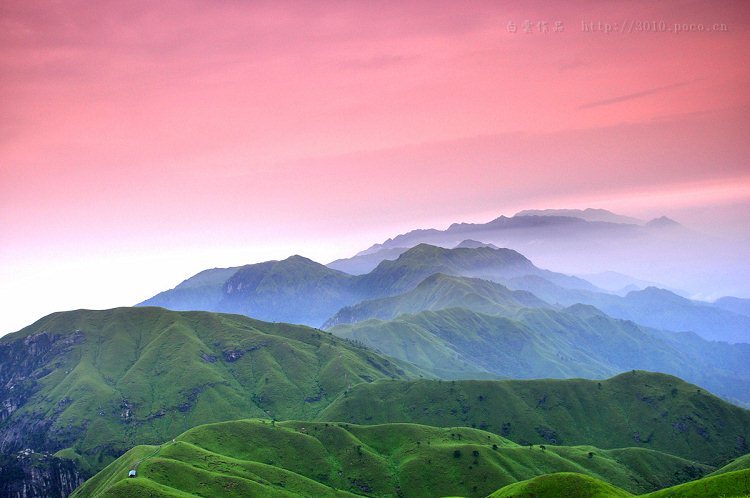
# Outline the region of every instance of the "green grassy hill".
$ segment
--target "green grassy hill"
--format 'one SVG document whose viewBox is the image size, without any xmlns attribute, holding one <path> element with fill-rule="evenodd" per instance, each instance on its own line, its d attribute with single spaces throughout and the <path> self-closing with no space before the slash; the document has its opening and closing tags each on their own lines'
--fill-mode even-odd
<svg viewBox="0 0 750 498">
<path fill-rule="evenodd" d="M 487 280 L 446 275 L 441 273 L 437 273 L 428 277 L 407 293 L 396 296 L 365 301 L 342 309 L 324 324 L 324 328 L 329 328 L 335 325 L 353 323 L 375 318 L 382 320 L 389 320 L 406 313 L 415 313 L 428 310 L 432 311 L 460 307 L 489 314 L 510 314 L 524 307 L 551 307 L 549 305 L 532 294 L 524 291 L 512 291 L 501 285 Z"/>
<path fill-rule="evenodd" d="M 464 426 L 481 428 L 520 443 L 571 445 L 588 444 L 603 448 L 639 447 L 661 451 L 716 466 L 750 451 L 750 411 L 732 405 L 695 386 L 668 375 L 637 371 L 619 375 L 608 380 L 594 381 L 577 379 L 567 380 L 443 381 L 423 380 L 400 383 L 380 382 L 357 386 L 321 412 L 319 419 L 368 424 L 407 422 L 443 427 Z"/>
<path fill-rule="evenodd" d="M 653 451 L 623 449 L 615 452 L 589 447 L 523 447 L 497 435 L 469 428 L 439 428 L 410 424 L 394 424 L 370 426 L 312 422 L 282 422 L 274 424 L 263 420 L 243 420 L 196 427 L 159 447 L 135 447 L 86 483 L 73 496 L 77 498 L 100 496 L 131 496 L 148 491 L 159 496 L 271 496 L 327 496 L 420 497 L 451 496 L 481 497 L 493 492 L 497 487 L 551 472 L 578 472 L 636 492 L 649 491 L 707 472 L 710 467 Z M 137 467 L 137 478 L 127 478 L 128 469 Z M 634 458 L 623 457 L 630 450 L 639 454 Z M 632 465 L 634 461 L 648 463 Z"/>
<path fill-rule="evenodd" d="M 644 498 L 739 498 L 745 498 L 750 497 L 750 470 L 739 470 L 705 478 L 668 488 L 644 495 Z"/>
<path fill-rule="evenodd" d="M 750 453 L 748 453 L 730 461 L 729 463 L 717 470 L 710 475 L 717 475 L 730 472 L 741 470 L 750 470 Z"/>
<path fill-rule="evenodd" d="M 555 498 L 563 496 L 581 498 L 607 498 L 630 497 L 634 495 L 601 480 L 579 473 L 555 473 L 537 477 L 524 481 L 508 485 L 491 494 L 489 498 Z M 740 498 L 750 496 L 750 471 L 742 470 L 716 476 L 711 476 L 638 496 L 642 498 Z"/>
<path fill-rule="evenodd" d="M 632 322 L 612 318 L 591 306 L 575 305 L 563 310 L 522 308 L 506 316 L 487 315 L 464 308 L 453 308 L 402 315 L 387 321 L 373 319 L 349 325 L 339 325 L 330 329 L 334 334 L 364 343 L 386 354 L 415 364 L 445 378 L 470 378 L 478 372 L 506 378 L 603 378 L 634 369 L 665 372 L 699 384 L 726 398 L 750 404 L 750 344 L 711 343 L 691 334 L 669 333 L 641 327 Z M 497 310 L 508 314 L 509 310 L 498 306 Z"/>
<path fill-rule="evenodd" d="M 102 311 L 82 310 L 53 314 L 16 333 L 0 338 L 0 442 L 3 454 L 29 448 L 79 460 L 84 471 L 97 470 L 136 444 L 160 442 L 199 424 L 246 417 L 311 418 L 351 385 L 386 378 L 403 379 L 416 376 L 419 371 L 319 330 L 301 326 L 267 323 L 241 316 L 198 312 L 176 312 L 158 308 L 124 308 Z"/>
<path fill-rule="evenodd" d="M 632 494 L 600 480 L 583 474 L 562 472 L 540 476 L 524 481 L 508 485 L 491 494 L 489 498 L 533 498 L 550 497 L 603 498 L 619 498 L 632 497 Z"/>
</svg>

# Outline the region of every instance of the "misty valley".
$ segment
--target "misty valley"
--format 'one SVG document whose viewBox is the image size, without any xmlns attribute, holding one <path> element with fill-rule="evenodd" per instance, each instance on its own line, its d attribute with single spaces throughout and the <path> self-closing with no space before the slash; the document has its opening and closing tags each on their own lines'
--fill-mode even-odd
<svg viewBox="0 0 750 498">
<path fill-rule="evenodd" d="M 697 235 L 675 223 L 642 223 L 600 210 L 524 213 L 484 225 L 407 233 L 346 259 L 324 265 L 302 256 L 230 268 L 207 269 L 133 307 L 57 312 L 0 339 L 0 482 L 3 496 L 466 496 L 738 496 L 746 492 L 750 474 L 750 301 L 728 296 L 709 302 L 690 298 L 686 291 L 622 274 L 621 251 L 610 253 L 612 270 L 575 275 L 541 267 L 521 251 L 533 245 L 537 254 L 557 251 L 558 241 L 578 231 L 607 244 L 660 244 L 665 259 Z M 575 237 L 583 245 L 567 244 L 567 258 L 588 243 L 587 236 Z"/>
</svg>

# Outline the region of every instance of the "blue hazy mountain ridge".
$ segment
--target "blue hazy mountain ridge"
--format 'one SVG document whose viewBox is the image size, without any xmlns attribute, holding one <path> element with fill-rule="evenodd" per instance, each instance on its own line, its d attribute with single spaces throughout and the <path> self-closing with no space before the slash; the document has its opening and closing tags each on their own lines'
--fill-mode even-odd
<svg viewBox="0 0 750 498">
<path fill-rule="evenodd" d="M 385 260 L 393 260 L 409 249 L 409 247 L 395 247 L 393 248 L 383 249 L 373 253 L 363 254 L 359 254 L 353 257 L 340 259 L 331 262 L 326 265 L 330 268 L 348 273 L 354 275 L 360 275 L 368 273 L 374 269 L 381 262 Z"/>
<path fill-rule="evenodd" d="M 579 277 L 590 282 L 600 288 L 616 294 L 623 295 L 632 290 L 642 290 L 648 287 L 655 287 L 666 288 L 666 286 L 655 282 L 639 279 L 613 271 L 606 271 L 592 274 L 582 274 L 576 275 Z M 680 291 L 673 289 L 667 289 L 680 295 L 685 294 L 684 291 Z"/>
<path fill-rule="evenodd" d="M 342 308 L 364 300 L 400 294 L 417 286 L 422 280 L 436 273 L 492 279 L 507 279 L 528 275 L 535 275 L 554 281 L 557 285 L 589 290 L 596 288 L 581 279 L 538 268 L 521 254 L 509 249 L 494 249 L 487 247 L 450 249 L 420 244 L 402 254 L 395 260 L 384 260 L 372 271 L 364 275 L 355 276 L 332 269 L 301 256 L 293 256 L 282 261 L 272 261 L 244 266 L 239 268 L 206 270 L 183 282 L 172 290 L 165 291 L 139 304 L 139 306 L 157 306 L 178 310 L 195 310 L 237 313 L 268 321 L 279 321 L 319 326 Z"/>
<path fill-rule="evenodd" d="M 687 299 L 665 290 L 650 288 L 620 296 L 604 292 L 582 279 L 541 269 L 516 251 L 486 247 L 448 249 L 421 243 L 403 253 L 396 260 L 384 260 L 372 272 L 356 276 L 335 270 L 301 256 L 294 256 L 282 261 L 272 261 L 233 268 L 206 270 L 187 280 L 171 290 L 163 292 L 139 304 L 179 310 L 198 310 L 237 313 L 268 321 L 279 321 L 319 326 L 333 319 L 343 309 L 365 301 L 402 294 L 417 287 L 425 278 L 438 273 L 453 276 L 481 278 L 503 284 L 510 289 L 530 292 L 542 301 L 563 307 L 579 303 L 592 305 L 616 318 L 628 319 L 645 326 L 674 331 L 692 331 L 707 339 L 734 342 L 750 342 L 750 317 L 706 303 Z"/>
<path fill-rule="evenodd" d="M 407 251 L 410 247 L 383 248 L 374 252 L 364 252 L 349 258 L 339 259 L 325 265 L 331 268 L 355 275 L 360 275 L 368 273 L 374 269 L 381 262 L 385 260 L 395 260 L 403 253 Z M 467 238 L 452 248 L 469 248 L 488 247 L 494 249 L 500 249 L 496 246 Z"/>
<path fill-rule="evenodd" d="M 692 331 L 709 340 L 732 342 L 750 342 L 750 317 L 727 310 L 705 302 L 690 300 L 667 290 L 651 287 L 642 290 L 629 292 L 624 296 L 584 290 L 565 288 L 538 276 L 529 275 L 510 279 L 502 283 L 512 289 L 529 291 L 546 302 L 562 306 L 568 306 L 579 303 L 592 305 L 613 317 L 630 320 L 649 327 L 674 331 Z"/>
<path fill-rule="evenodd" d="M 588 208 L 584 209 L 534 209 L 522 210 L 513 216 L 560 216 L 580 218 L 592 222 L 599 221 L 604 222 L 643 225 L 644 221 L 636 218 L 620 215 L 604 209 Z"/>
<path fill-rule="evenodd" d="M 429 229 L 417 229 L 387 240 L 381 244 L 376 244 L 350 258 L 340 259 L 328 264 L 333 268 L 352 273 L 372 270 L 381 260 L 393 259 L 406 250 L 418 244 L 423 243 L 444 247 L 456 247 L 467 240 L 477 239 L 481 241 L 502 239 L 504 243 L 483 245 L 509 247 L 508 243 L 524 243 L 526 239 L 553 239 L 558 241 L 582 236 L 586 233 L 605 230 L 611 234 L 621 226 L 624 230 L 635 233 L 637 226 L 620 224 L 609 222 L 590 222 L 578 217 L 553 215 L 521 215 L 520 213 L 510 218 L 502 216 L 487 223 L 455 223 L 445 230 Z"/>
<path fill-rule="evenodd" d="M 611 272 L 634 276 L 641 281 L 658 282 L 660 287 L 679 290 L 693 296 L 750 296 L 750 270 L 744 244 L 718 236 L 708 235 L 692 229 L 664 216 L 645 222 L 603 210 L 587 209 L 583 210 L 534 210 L 522 211 L 511 217 L 501 216 L 486 223 L 454 223 L 444 229 L 417 229 L 396 236 L 374 245 L 350 258 L 336 261 L 334 267 L 340 270 L 361 273 L 370 269 L 382 259 L 393 259 L 398 251 L 423 243 L 446 247 L 454 247 L 463 240 L 471 239 L 518 251 L 542 267 L 551 268 L 568 274 L 581 275 Z M 625 290 L 637 290 L 643 286 L 629 287 Z"/>
<path fill-rule="evenodd" d="M 714 306 L 723 309 L 747 316 L 750 316 L 750 299 L 746 299 L 728 296 L 725 296 L 713 302 Z"/>
<path fill-rule="evenodd" d="M 635 224 L 606 221 L 590 221 L 574 216 L 544 215 L 524 215 L 520 213 L 512 217 L 501 216 L 486 223 L 453 223 L 446 230 L 430 229 L 417 229 L 391 238 L 380 244 L 375 244 L 357 255 L 365 255 L 396 247 L 412 247 L 417 244 L 424 243 L 452 247 L 464 240 L 475 238 L 479 240 L 495 243 L 491 238 L 501 232 L 510 239 L 527 236 L 526 230 L 532 230 L 535 237 L 571 239 L 582 236 L 586 233 L 605 233 L 620 235 L 633 235 L 642 231 L 643 227 Z M 477 234 L 477 238 L 470 235 Z"/>
</svg>

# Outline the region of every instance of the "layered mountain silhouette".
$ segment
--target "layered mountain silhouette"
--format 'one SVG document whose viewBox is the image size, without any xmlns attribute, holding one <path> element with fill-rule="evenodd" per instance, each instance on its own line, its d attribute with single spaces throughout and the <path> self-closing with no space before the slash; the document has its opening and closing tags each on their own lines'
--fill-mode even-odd
<svg viewBox="0 0 750 498">
<path fill-rule="evenodd" d="M 587 208 L 585 209 L 533 209 L 523 210 L 514 215 L 519 217 L 526 216 L 552 216 L 573 217 L 583 219 L 590 222 L 601 222 L 616 223 L 640 225 L 644 224 L 644 221 L 636 218 L 620 215 L 604 209 Z"/>
<path fill-rule="evenodd" d="M 368 273 L 382 260 L 393 259 L 407 249 L 421 243 L 451 248 L 468 239 L 515 250 L 523 254 L 540 266 L 578 275 L 612 272 L 635 276 L 636 280 L 659 283 L 669 289 L 684 289 L 691 295 L 750 295 L 750 278 L 741 245 L 698 233 L 667 217 L 661 217 L 647 222 L 597 209 L 524 210 L 511 217 L 502 216 L 485 223 L 454 223 L 445 229 L 419 229 L 404 233 L 372 246 L 352 257 L 331 262 L 331 267 L 354 274 Z"/>
<path fill-rule="evenodd" d="M 536 378 L 604 377 L 634 369 L 661 371 L 683 377 L 738 403 L 750 403 L 749 343 L 733 345 L 709 342 L 714 339 L 734 343 L 750 342 L 750 317 L 684 298 L 663 289 L 649 288 L 622 296 L 603 292 L 584 280 L 538 268 L 517 251 L 483 246 L 448 249 L 421 243 L 392 260 L 382 261 L 372 272 L 356 276 L 337 271 L 301 257 L 240 267 L 232 273 L 222 269 L 205 272 L 142 304 L 172 306 L 185 290 L 213 296 L 214 302 L 199 297 L 178 306 L 207 302 L 206 310 L 259 316 L 268 321 L 294 321 L 328 327 L 336 334 L 367 345 L 437 375 L 450 378 L 495 377 Z"/>
<path fill-rule="evenodd" d="M 733 312 L 705 302 L 690 300 L 664 289 L 652 287 L 637 291 L 632 291 L 623 296 L 577 289 L 564 288 L 538 276 L 526 276 L 512 279 L 505 282 L 512 289 L 529 291 L 547 302 L 567 306 L 579 303 L 592 305 L 614 317 L 630 320 L 646 326 L 675 331 L 691 331 L 699 334 L 706 339 L 731 342 L 750 342 L 750 317 Z"/>
<path fill-rule="evenodd" d="M 163 292 L 139 304 L 139 306 L 160 306 L 177 310 L 197 310 L 238 313 L 269 321 L 279 321 L 319 326 L 343 307 L 368 299 L 395 295 L 412 289 L 426 278 L 437 273 L 503 280 L 532 274 L 571 288 L 591 290 L 596 288 L 580 278 L 540 269 L 516 251 L 486 247 L 449 249 L 423 244 L 419 244 L 400 255 L 397 259 L 382 261 L 371 273 L 355 276 L 334 270 L 301 256 L 294 256 L 282 261 L 272 261 L 235 268 L 207 270 L 199 273 L 171 290 Z"/>
<path fill-rule="evenodd" d="M 723 309 L 747 316 L 750 316 L 750 299 L 745 299 L 727 296 L 729 297 L 722 297 L 714 302 L 714 306 Z"/>
<path fill-rule="evenodd" d="M 414 289 L 428 277 L 439 273 L 449 276 L 480 278 L 500 283 L 513 290 L 527 291 L 552 306 L 565 307 L 577 304 L 590 304 L 616 318 L 628 319 L 645 326 L 674 331 L 693 331 L 708 339 L 732 342 L 750 342 L 750 317 L 707 303 L 687 299 L 667 290 L 651 287 L 621 296 L 605 292 L 583 279 L 539 268 L 518 252 L 508 249 L 498 249 L 469 242 L 472 247 L 444 248 L 422 243 L 402 253 L 394 260 L 384 260 L 372 271 L 363 275 L 352 275 L 332 269 L 301 256 L 294 256 L 282 261 L 272 261 L 235 268 L 206 270 L 187 280 L 171 290 L 163 292 L 139 304 L 143 306 L 160 306 L 177 310 L 200 310 L 242 314 L 264 320 L 297 323 L 315 326 L 338 323 L 342 315 L 364 301 L 402 294 Z M 453 302 L 450 306 L 463 307 L 463 302 Z M 449 307 L 443 298 L 443 307 Z M 434 305 L 423 309 L 436 309 Z"/>
</svg>

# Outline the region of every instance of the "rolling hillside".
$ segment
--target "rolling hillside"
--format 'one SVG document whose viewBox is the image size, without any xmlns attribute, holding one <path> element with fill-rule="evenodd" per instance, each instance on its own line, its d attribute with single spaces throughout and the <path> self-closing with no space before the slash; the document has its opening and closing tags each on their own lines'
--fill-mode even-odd
<svg viewBox="0 0 750 498">
<path fill-rule="evenodd" d="M 383 497 L 485 496 L 502 485 L 552 472 L 580 472 L 636 492 L 653 489 L 703 475 L 709 467 L 658 452 L 627 448 L 616 452 L 590 447 L 523 447 L 496 435 L 479 430 L 464 428 L 442 429 L 414 424 L 394 424 L 371 426 L 306 422 L 271 423 L 263 420 L 242 420 L 196 427 L 159 447 L 135 447 L 89 481 L 74 494 L 74 498 L 132 496 L 149 492 L 161 496 L 307 496 L 360 496 Z M 137 466 L 138 477 L 127 479 L 127 470 Z"/>
<path fill-rule="evenodd" d="M 511 314 L 525 307 L 552 307 L 529 292 L 521 291 L 512 291 L 501 285 L 490 281 L 475 278 L 459 277 L 437 273 L 428 277 L 407 293 L 396 296 L 365 301 L 342 309 L 324 324 L 325 329 L 336 325 L 354 323 L 373 318 L 388 320 L 406 313 L 415 313 L 427 310 L 432 311 L 459 307 L 489 314 Z"/>
<path fill-rule="evenodd" d="M 632 494 L 600 480 L 580 473 L 562 472 L 543 475 L 531 479 L 508 485 L 491 494 L 488 498 L 535 498 L 567 496 L 579 498 L 623 498 L 632 497 Z"/>
<path fill-rule="evenodd" d="M 594 381 L 577 379 L 569 380 L 442 381 L 422 380 L 403 383 L 378 382 L 354 387 L 346 396 L 338 399 L 320 414 L 320 419 L 372 424 L 409 422 L 443 427 L 464 426 L 475 427 L 504 436 L 518 443 L 572 445 L 587 444 L 603 448 L 637 447 L 656 450 L 717 466 L 750 451 L 750 411 L 732 405 L 695 386 L 671 376 L 638 371 L 622 374 L 608 380 Z"/>
<path fill-rule="evenodd" d="M 386 378 L 403 379 L 418 375 L 418 370 L 354 345 L 322 331 L 301 326 L 267 323 L 241 316 L 194 312 L 176 312 L 158 308 L 122 308 L 102 311 L 82 310 L 52 314 L 16 333 L 0 338 L 0 449 L 6 454 L 28 448 L 77 460 L 84 473 L 97 470 L 135 444 L 160 442 L 199 424 L 246 417 L 311 418 L 352 384 Z"/>
<path fill-rule="evenodd" d="M 453 308 L 402 315 L 387 321 L 373 319 L 349 325 L 340 325 L 330 329 L 334 334 L 366 344 L 386 354 L 415 364 L 445 378 L 476 378 L 477 373 L 507 378 L 605 378 L 628 370 L 639 369 L 668 373 L 698 384 L 728 399 L 750 405 L 750 344 L 732 345 L 705 341 L 692 334 L 675 334 L 641 327 L 632 322 L 614 319 L 590 306 L 576 305 L 563 310 L 523 308 L 508 316 L 487 315 L 462 308 Z M 508 310 L 504 307 L 497 307 L 496 311 Z"/>
<path fill-rule="evenodd" d="M 506 486 L 492 494 L 487 498 L 556 498 L 562 496 L 574 496 L 578 498 L 621 498 L 634 496 L 626 491 L 595 478 L 579 473 L 555 473 L 537 477 L 524 481 Z M 750 496 L 750 470 L 743 470 L 717 476 L 711 476 L 638 496 L 642 498 L 737 498 Z"/>
</svg>

